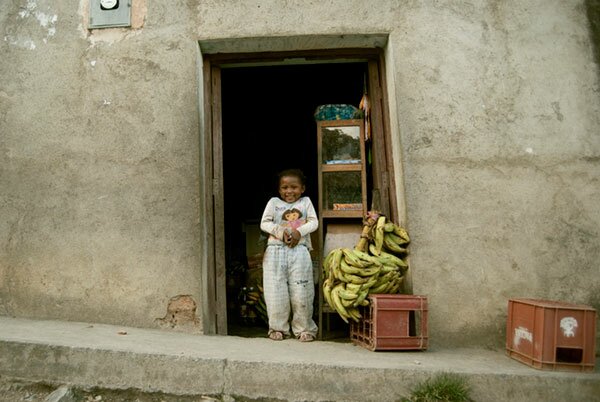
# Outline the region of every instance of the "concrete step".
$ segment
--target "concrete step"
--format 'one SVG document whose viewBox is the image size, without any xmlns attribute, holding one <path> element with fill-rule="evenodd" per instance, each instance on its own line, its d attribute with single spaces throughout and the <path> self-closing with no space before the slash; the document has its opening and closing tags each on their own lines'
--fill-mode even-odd
<svg viewBox="0 0 600 402">
<path fill-rule="evenodd" d="M 200 395 L 225 396 L 230 400 L 331 401 L 396 401 L 408 396 L 415 387 L 438 373 L 456 373 L 466 378 L 474 401 L 600 401 L 600 373 L 596 364 L 596 371 L 587 373 L 538 370 L 509 358 L 503 350 L 431 348 L 425 351 L 373 352 L 349 342 L 320 341 L 305 343 L 292 339 L 274 341 L 264 338 L 196 335 L 167 331 L 75 322 L 34 320 L 0 317 L 0 376 L 55 385 L 67 384 L 75 387 L 154 392 L 176 395 Z"/>
</svg>

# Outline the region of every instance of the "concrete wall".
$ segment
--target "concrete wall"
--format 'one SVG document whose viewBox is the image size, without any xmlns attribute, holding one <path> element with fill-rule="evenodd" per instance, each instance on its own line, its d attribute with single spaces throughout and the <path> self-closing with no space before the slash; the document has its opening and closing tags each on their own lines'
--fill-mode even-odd
<svg viewBox="0 0 600 402">
<path fill-rule="evenodd" d="M 196 76 L 197 45 L 185 28 L 186 7 L 166 7 L 166 2 L 151 5 L 144 29 L 101 30 L 91 33 L 84 29 L 87 2 L 57 1 L 8 1 L 0 12 L 0 131 L 0 314 L 10 315 L 153 326 L 155 318 L 165 317 L 169 298 L 187 293 L 200 301 L 200 232 L 198 124 Z"/>
<path fill-rule="evenodd" d="M 508 297 L 533 297 L 558 299 L 600 307 L 600 282 L 598 278 L 600 205 L 600 109 L 598 67 L 588 26 L 590 1 L 358 1 L 336 0 L 315 2 L 270 0 L 161 2 L 135 0 L 137 28 L 86 31 L 86 0 L 76 10 L 70 1 L 12 1 L 0 10 L 0 187 L 0 314 L 151 326 L 164 315 L 169 298 L 185 293 L 201 301 L 203 218 L 199 184 L 203 178 L 199 161 L 200 126 L 197 67 L 198 41 L 207 48 L 216 40 L 226 50 L 262 51 L 345 46 L 344 35 L 388 36 L 386 52 L 390 108 L 400 196 L 412 242 L 413 292 L 429 295 L 432 344 L 502 346 Z"/>
</svg>

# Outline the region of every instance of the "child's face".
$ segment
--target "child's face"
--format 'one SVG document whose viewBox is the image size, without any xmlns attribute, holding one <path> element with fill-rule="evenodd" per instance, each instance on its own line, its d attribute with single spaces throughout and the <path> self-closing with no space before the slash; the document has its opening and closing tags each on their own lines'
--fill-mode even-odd
<svg viewBox="0 0 600 402">
<path fill-rule="evenodd" d="M 301 184 L 301 182 L 298 177 L 292 176 L 285 176 L 280 179 L 279 188 L 279 194 L 282 200 L 288 203 L 292 203 L 296 201 L 301 197 L 305 190 L 305 186 Z"/>
</svg>

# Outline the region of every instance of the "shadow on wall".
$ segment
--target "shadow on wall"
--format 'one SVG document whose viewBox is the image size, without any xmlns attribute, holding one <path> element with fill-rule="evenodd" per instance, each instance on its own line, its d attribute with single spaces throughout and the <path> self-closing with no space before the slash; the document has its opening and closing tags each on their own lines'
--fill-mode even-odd
<svg viewBox="0 0 600 402">
<path fill-rule="evenodd" d="M 600 78 L 600 0 L 586 0 L 585 3 L 587 17 L 589 22 L 590 36 L 592 44 L 592 48 L 594 55 L 594 59 L 596 64 L 597 72 Z"/>
</svg>

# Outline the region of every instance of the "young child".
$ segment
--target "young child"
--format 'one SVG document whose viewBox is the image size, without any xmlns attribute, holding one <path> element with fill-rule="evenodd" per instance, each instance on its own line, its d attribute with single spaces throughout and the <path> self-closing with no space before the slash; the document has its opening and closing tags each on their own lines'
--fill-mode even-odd
<svg viewBox="0 0 600 402">
<path fill-rule="evenodd" d="M 314 341 L 317 333 L 317 326 L 313 319 L 314 285 L 313 268 L 310 252 L 312 248 L 310 234 L 318 229 L 318 218 L 310 198 L 304 196 L 306 179 L 302 171 L 297 169 L 289 169 L 279 173 L 278 197 L 271 198 L 265 207 L 260 226 L 261 230 L 269 234 L 269 237 L 263 259 L 263 285 L 269 323 L 268 337 L 277 341 L 290 336 L 290 307 L 292 312 L 291 331 L 295 337 L 304 342 Z"/>
</svg>

